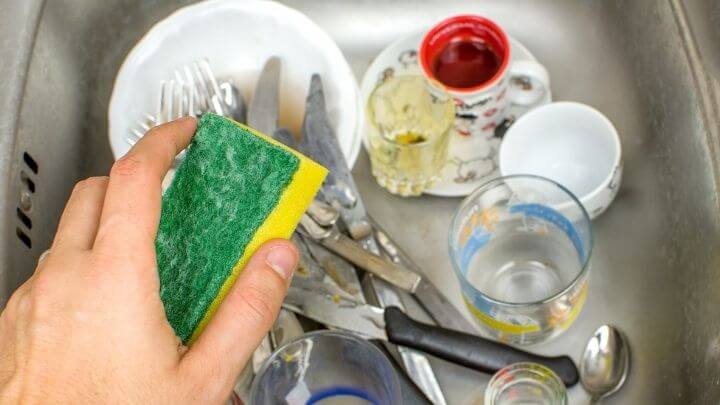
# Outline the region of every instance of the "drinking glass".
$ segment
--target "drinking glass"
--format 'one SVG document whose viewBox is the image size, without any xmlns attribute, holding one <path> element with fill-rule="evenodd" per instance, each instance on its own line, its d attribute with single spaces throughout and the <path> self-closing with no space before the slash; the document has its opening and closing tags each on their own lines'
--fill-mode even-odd
<svg viewBox="0 0 720 405">
<path fill-rule="evenodd" d="M 373 405 L 402 403 L 401 393 L 397 376 L 391 363 L 379 349 L 370 343 L 350 333 L 324 330 L 306 334 L 282 346 L 275 351 L 258 372 L 251 388 L 250 403 L 255 405 L 356 404 Z"/>
<path fill-rule="evenodd" d="M 580 312 L 587 293 L 587 278 L 592 247 L 592 236 L 590 220 L 583 206 L 572 193 L 562 186 L 545 178 L 528 175 L 516 175 L 495 179 L 481 186 L 463 201 L 452 221 L 449 238 L 450 257 L 466 304 L 483 330 L 500 341 L 516 344 L 533 344 L 553 338 L 568 328 Z"/>
<path fill-rule="evenodd" d="M 556 374 L 551 370 L 541 365 L 534 363 L 516 363 L 500 370 L 491 379 L 485 391 L 484 405 L 567 405 L 567 395 L 565 386 Z"/>
<path fill-rule="evenodd" d="M 367 105 L 368 132 L 367 137 L 373 174 L 379 184 L 391 192 L 402 196 L 419 195 L 437 180 L 447 159 L 449 136 L 454 126 L 455 110 L 453 98 L 443 91 L 436 89 L 431 90 L 430 85 L 424 77 L 417 75 L 405 75 L 385 79 L 373 90 Z"/>
</svg>

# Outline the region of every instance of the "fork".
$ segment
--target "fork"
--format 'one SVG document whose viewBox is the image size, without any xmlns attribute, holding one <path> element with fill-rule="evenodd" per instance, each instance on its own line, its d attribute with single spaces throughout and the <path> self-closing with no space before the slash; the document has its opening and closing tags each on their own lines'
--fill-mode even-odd
<svg viewBox="0 0 720 405">
<path fill-rule="evenodd" d="M 191 116 L 200 117 L 204 112 L 211 111 L 219 115 L 237 115 L 236 119 L 244 120 L 245 104 L 239 92 L 230 82 L 219 83 L 207 59 L 201 59 L 174 69 L 173 78 L 161 82 L 155 115 L 147 114 L 138 122 L 136 127 L 130 129 L 130 133 L 125 142 L 132 146 L 152 127 L 185 116 Z"/>
</svg>

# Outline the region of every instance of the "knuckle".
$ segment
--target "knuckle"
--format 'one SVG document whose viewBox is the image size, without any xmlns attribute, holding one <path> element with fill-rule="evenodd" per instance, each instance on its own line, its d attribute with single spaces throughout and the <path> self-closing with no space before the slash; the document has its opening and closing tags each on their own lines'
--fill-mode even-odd
<svg viewBox="0 0 720 405">
<path fill-rule="evenodd" d="M 136 176 L 141 175 L 148 170 L 146 162 L 130 153 L 115 162 L 112 167 L 110 173 L 110 177 L 117 177 Z"/>
<path fill-rule="evenodd" d="M 185 382 L 185 392 L 188 397 L 192 399 L 192 403 L 221 403 L 215 398 L 219 395 L 215 394 L 214 383 L 220 374 L 218 366 L 209 364 L 212 362 L 204 362 L 196 367 L 190 368 L 182 375 Z"/>
<path fill-rule="evenodd" d="M 239 299 L 248 311 L 245 315 L 250 317 L 255 324 L 263 325 L 271 322 L 275 311 L 271 295 L 265 290 L 256 285 L 250 284 L 241 290 L 239 294 Z"/>
<path fill-rule="evenodd" d="M 33 297 L 33 301 L 39 300 L 43 300 L 45 297 L 49 297 L 53 292 L 56 287 L 57 283 L 48 273 L 39 273 L 34 279 L 29 291 L 31 296 Z"/>
<path fill-rule="evenodd" d="M 105 188 L 107 185 L 108 178 L 103 176 L 96 177 L 87 178 L 76 183 L 70 195 L 76 197 L 83 193 L 86 190 L 100 187 Z"/>
<path fill-rule="evenodd" d="M 27 300 L 26 305 L 19 304 L 19 306 L 25 308 L 29 307 L 34 317 L 38 318 L 42 318 L 50 312 L 52 306 L 50 303 L 54 288 L 56 283 L 50 277 L 40 274 L 35 279 L 32 284 L 28 293 L 24 298 Z"/>
<path fill-rule="evenodd" d="M 127 259 L 119 256 L 96 252 L 89 261 L 91 270 L 86 273 L 86 278 L 89 283 L 96 286 L 107 281 L 120 281 L 116 279 L 120 276 L 129 274 L 128 268 L 133 265 Z M 122 277 L 124 283 L 128 283 L 132 279 L 129 277 Z"/>
<path fill-rule="evenodd" d="M 26 290 L 22 287 L 16 290 L 11 296 L 6 305 L 4 310 L 0 316 L 7 324 L 14 324 L 23 307 L 22 303 L 26 298 Z"/>
<path fill-rule="evenodd" d="M 102 187 L 106 186 L 108 181 L 108 177 L 106 176 L 94 176 L 81 181 L 79 184 L 81 184 L 86 188 Z"/>
<path fill-rule="evenodd" d="M 94 251 L 92 255 L 90 260 L 92 268 L 97 269 L 104 269 L 111 268 L 118 264 L 121 260 L 116 256 L 109 254 L 99 250 Z"/>
</svg>

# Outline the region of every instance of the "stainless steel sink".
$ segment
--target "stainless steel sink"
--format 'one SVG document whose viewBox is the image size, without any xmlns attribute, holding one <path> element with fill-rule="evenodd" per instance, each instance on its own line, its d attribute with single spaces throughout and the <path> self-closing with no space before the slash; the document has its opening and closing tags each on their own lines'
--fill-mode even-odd
<svg viewBox="0 0 720 405">
<path fill-rule="evenodd" d="M 359 1 L 288 0 L 287 4 L 304 12 L 330 33 L 347 57 L 359 79 L 377 51 L 396 38 L 454 13 L 480 13 L 496 20 L 524 44 L 549 68 L 555 100 L 575 100 L 595 106 L 613 121 L 621 135 L 625 161 L 625 175 L 621 191 L 611 209 L 594 222 L 597 244 L 592 263 L 590 292 L 584 311 L 569 331 L 555 341 L 532 349 L 549 354 L 570 353 L 577 361 L 586 340 L 600 323 L 612 323 L 626 331 L 632 347 L 632 370 L 626 387 L 606 402 L 627 404 L 714 403 L 720 402 L 720 249 L 720 220 L 717 194 L 720 144 L 717 29 L 720 11 L 715 0 L 634 2 L 618 0 L 556 1 Z M 49 246 L 62 208 L 74 181 L 87 176 L 106 174 L 113 160 L 107 141 L 106 111 L 114 77 L 126 53 L 151 25 L 188 1 L 182 0 L 24 0 L 0 0 L 0 181 L 3 231 L 0 235 L 0 308 L 17 285 L 29 276 L 40 253 Z M 401 200 L 384 192 L 371 180 L 367 156 L 362 154 L 354 170 L 369 210 L 459 307 L 461 303 L 446 251 L 446 232 L 451 214 L 460 200 L 426 197 Z M 488 376 L 436 360 L 440 383 L 451 404 L 479 404 Z M 570 390 L 571 403 L 586 403 L 587 397 L 579 386 Z"/>
</svg>

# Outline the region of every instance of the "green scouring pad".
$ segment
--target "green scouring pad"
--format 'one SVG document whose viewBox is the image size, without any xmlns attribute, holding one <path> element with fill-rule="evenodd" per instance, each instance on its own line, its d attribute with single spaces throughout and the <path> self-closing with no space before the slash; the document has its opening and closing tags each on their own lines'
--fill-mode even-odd
<svg viewBox="0 0 720 405">
<path fill-rule="evenodd" d="M 161 297 L 169 322 L 185 344 L 191 343 L 198 337 L 251 256 L 262 243 L 274 238 L 289 238 L 302 215 L 324 180 L 326 169 L 291 149 L 247 127 L 217 115 L 205 114 L 200 120 L 192 143 L 170 186 L 163 196 L 161 216 L 156 245 Z"/>
</svg>

